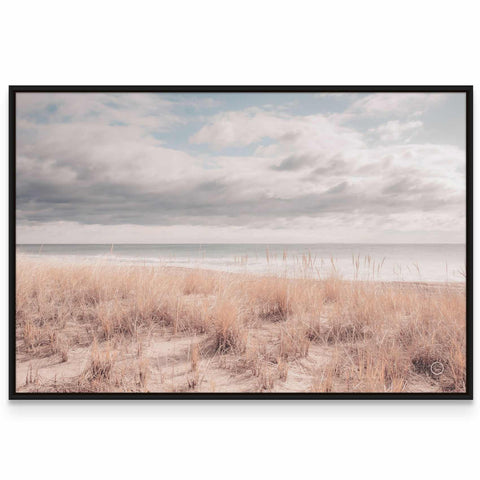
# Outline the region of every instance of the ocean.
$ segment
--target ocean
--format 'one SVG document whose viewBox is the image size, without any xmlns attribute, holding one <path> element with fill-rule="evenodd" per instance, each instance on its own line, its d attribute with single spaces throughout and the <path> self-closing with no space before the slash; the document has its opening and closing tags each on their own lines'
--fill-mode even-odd
<svg viewBox="0 0 480 480">
<path fill-rule="evenodd" d="M 129 265 L 158 265 L 208 269 L 232 272 L 263 274 L 280 274 L 292 277 L 324 278 L 334 273 L 346 279 L 393 281 L 448 282 L 464 282 L 466 269 L 466 252 L 464 244 L 113 244 L 18 244 L 17 253 L 40 258 L 53 258 L 63 261 L 88 262 L 104 262 Z"/>
</svg>

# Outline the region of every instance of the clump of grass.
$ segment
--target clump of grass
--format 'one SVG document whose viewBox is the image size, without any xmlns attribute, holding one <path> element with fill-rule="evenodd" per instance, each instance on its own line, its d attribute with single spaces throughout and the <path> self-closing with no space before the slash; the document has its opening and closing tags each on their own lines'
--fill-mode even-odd
<svg viewBox="0 0 480 480">
<path fill-rule="evenodd" d="M 38 327 L 31 321 L 27 320 L 24 324 L 22 328 L 22 335 L 23 339 L 24 347 L 27 352 L 33 352 L 38 345 L 40 336 L 40 331 Z"/>
<path fill-rule="evenodd" d="M 337 389 L 337 386 L 343 376 L 343 370 L 342 359 L 346 356 L 344 351 L 342 356 L 338 347 L 337 347 L 326 364 L 322 366 L 317 366 L 313 368 L 311 385 L 310 386 L 309 391 L 321 393 L 326 393 L 340 390 L 340 385 Z"/>
<path fill-rule="evenodd" d="M 324 337 L 325 341 L 330 344 L 346 343 L 360 341 L 364 339 L 365 333 L 361 325 L 357 325 L 349 320 L 339 316 L 340 317 L 335 317 L 329 322 L 329 326 Z"/>
<path fill-rule="evenodd" d="M 305 326 L 305 325 L 297 321 L 295 322 L 291 322 L 284 326 L 280 329 L 279 344 L 279 356 L 280 358 L 289 360 L 297 358 L 305 357 L 308 355 L 310 344 Z"/>
<path fill-rule="evenodd" d="M 60 354 L 61 359 L 63 363 L 67 362 L 69 358 L 68 351 L 69 353 L 68 346 L 69 345 L 66 345 L 61 347 L 59 352 Z"/>
<path fill-rule="evenodd" d="M 399 322 L 395 334 L 396 343 L 406 351 L 410 360 L 412 369 L 415 373 L 427 376 L 438 383 L 442 391 L 464 391 L 466 383 L 466 340 L 465 336 L 466 322 L 466 306 L 464 296 L 453 291 L 447 291 L 440 295 L 435 295 L 425 292 L 417 292 L 413 294 L 416 301 L 409 306 L 408 313 Z M 437 363 L 437 370 L 431 367 Z"/>
<path fill-rule="evenodd" d="M 279 277 L 263 277 L 253 282 L 250 286 L 249 296 L 257 306 L 259 315 L 262 319 L 267 319 L 273 321 L 285 321 L 292 312 L 292 307 L 290 299 L 289 283 L 287 279 Z"/>
<path fill-rule="evenodd" d="M 386 320 L 385 307 L 381 297 L 379 297 L 375 289 L 368 286 L 360 285 L 352 285 L 349 297 L 344 296 L 343 301 L 335 304 L 332 308 L 332 314 L 329 319 L 326 332 L 324 338 L 326 342 L 331 344 L 344 343 L 349 343 L 363 341 L 373 336 L 376 332 L 384 330 L 383 325 Z M 392 320 L 392 324 L 394 319 L 391 315 Z"/>
<path fill-rule="evenodd" d="M 246 346 L 244 354 L 235 362 L 234 367 L 235 373 L 239 373 L 248 372 L 253 376 L 258 376 L 260 372 L 262 366 L 265 360 L 265 355 L 266 345 L 260 345 L 256 342 L 249 341 Z"/>
<path fill-rule="evenodd" d="M 40 380 L 39 377 L 38 368 L 34 373 L 32 365 L 31 364 L 28 368 L 25 380 L 25 385 L 27 386 L 34 385 L 38 385 Z"/>
<path fill-rule="evenodd" d="M 195 391 L 197 388 L 199 384 L 199 376 L 197 372 L 196 372 L 188 376 L 187 377 L 187 389 L 191 391 Z"/>
<path fill-rule="evenodd" d="M 326 304 L 339 302 L 341 299 L 343 288 L 343 283 L 341 279 L 335 271 L 329 277 L 322 282 L 323 290 L 323 300 Z"/>
<path fill-rule="evenodd" d="M 192 372 L 197 372 L 198 370 L 198 365 L 200 356 L 198 343 L 196 343 L 191 346 L 190 353 L 191 368 Z"/>
<path fill-rule="evenodd" d="M 352 391 L 373 392 L 395 392 L 402 391 L 405 386 L 405 380 L 409 373 L 409 365 L 408 360 L 404 353 L 394 345 L 387 342 L 384 344 L 375 344 L 371 343 L 363 344 L 358 344 L 350 348 L 348 352 L 344 352 L 343 361 L 343 367 L 347 373 L 344 376 Z"/>
<path fill-rule="evenodd" d="M 191 345 L 189 353 L 191 367 L 191 371 L 186 375 L 187 379 L 186 381 L 188 390 L 192 391 L 196 390 L 201 381 L 200 378 L 199 366 L 200 356 L 200 350 L 198 342 Z"/>
<path fill-rule="evenodd" d="M 174 318 L 173 324 L 175 333 L 179 331 L 191 334 L 203 334 L 207 332 L 211 323 L 211 313 L 210 302 L 205 299 L 193 299 L 187 296 L 187 298 L 178 298 L 173 318 Z"/>
<path fill-rule="evenodd" d="M 102 349 L 100 349 L 96 340 L 92 343 L 90 362 L 84 373 L 84 377 L 90 382 L 99 381 L 108 381 L 111 377 L 114 364 L 114 356 L 108 344 Z"/>
<path fill-rule="evenodd" d="M 62 362 L 64 363 L 68 361 L 69 343 L 68 339 L 64 338 L 64 337 L 59 335 L 55 332 L 52 333 L 50 342 L 51 342 L 52 353 L 59 355 Z"/>
<path fill-rule="evenodd" d="M 134 314 L 133 315 L 125 308 L 115 300 L 111 302 L 103 302 L 96 307 L 96 315 L 100 328 L 100 334 L 103 339 L 110 340 L 118 335 L 129 336 L 134 336 L 137 330 L 138 325 L 138 321 Z"/>
<path fill-rule="evenodd" d="M 306 317 L 301 317 L 301 321 L 303 322 L 305 329 L 305 334 L 308 339 L 312 342 L 317 342 L 324 341 L 327 335 L 327 331 L 326 320 L 318 315 L 313 314 Z"/>
<path fill-rule="evenodd" d="M 141 389 L 146 389 L 148 380 L 149 378 L 149 364 L 148 360 L 144 358 L 140 358 L 137 362 L 137 373 L 138 379 L 137 383 Z"/>
<path fill-rule="evenodd" d="M 248 372 L 254 377 L 258 377 L 264 369 L 266 365 L 272 366 L 277 365 L 279 372 L 283 371 L 285 376 L 288 371 L 288 365 L 286 361 L 278 355 L 278 346 L 273 343 L 269 343 L 259 338 L 250 338 L 246 346 L 244 354 L 234 362 L 233 367 L 236 374 Z"/>
<path fill-rule="evenodd" d="M 198 294 L 207 295 L 214 293 L 216 286 L 216 278 L 214 274 L 200 270 L 192 270 L 186 274 L 184 278 L 183 293 L 186 295 Z"/>
<path fill-rule="evenodd" d="M 232 352 L 237 353 L 243 353 L 246 345 L 246 335 L 243 329 L 238 306 L 236 303 L 230 300 L 224 298 L 219 300 L 215 307 L 213 316 L 211 329 L 208 340 L 212 348 L 215 352 L 222 353 Z"/>
<path fill-rule="evenodd" d="M 281 357 L 277 360 L 277 369 L 278 377 L 281 381 L 285 382 L 287 380 L 289 367 L 287 362 Z"/>
<path fill-rule="evenodd" d="M 329 368 L 331 369 L 320 369 L 315 372 L 310 386 L 309 391 L 319 393 L 328 393 L 334 391 L 334 371 L 336 370 Z"/>
<path fill-rule="evenodd" d="M 259 372 L 256 384 L 257 384 L 257 390 L 261 392 L 271 391 L 274 386 L 274 375 L 266 365 L 263 365 Z"/>
</svg>

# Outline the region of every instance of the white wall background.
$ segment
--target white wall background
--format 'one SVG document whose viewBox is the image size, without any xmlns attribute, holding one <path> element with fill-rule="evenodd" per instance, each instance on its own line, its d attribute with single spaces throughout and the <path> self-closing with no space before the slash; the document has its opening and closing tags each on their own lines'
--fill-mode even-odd
<svg viewBox="0 0 480 480">
<path fill-rule="evenodd" d="M 162 2 L 139 0 L 135 2 L 86 0 L 81 2 L 29 1 L 3 3 L 0 28 L 1 112 L 2 192 L 1 225 L 2 307 L 0 389 L 0 474 L 5 478 L 185 478 L 304 478 L 459 478 L 479 472 L 478 449 L 480 413 L 479 401 L 469 402 L 197 402 L 32 402 L 7 402 L 7 219 L 8 84 L 330 84 L 474 84 L 480 93 L 478 14 L 475 1 L 326 1 L 193 1 Z M 476 374 L 477 394 L 480 382 Z"/>
</svg>

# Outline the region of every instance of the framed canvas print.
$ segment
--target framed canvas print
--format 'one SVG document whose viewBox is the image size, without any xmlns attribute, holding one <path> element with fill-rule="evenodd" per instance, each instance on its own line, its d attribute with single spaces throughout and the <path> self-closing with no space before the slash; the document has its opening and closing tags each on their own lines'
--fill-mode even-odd
<svg viewBox="0 0 480 480">
<path fill-rule="evenodd" d="M 471 86 L 279 87 L 184 87 L 12 86 L 10 90 L 10 399 L 236 399 L 473 399 L 472 370 L 472 90 Z"/>
</svg>

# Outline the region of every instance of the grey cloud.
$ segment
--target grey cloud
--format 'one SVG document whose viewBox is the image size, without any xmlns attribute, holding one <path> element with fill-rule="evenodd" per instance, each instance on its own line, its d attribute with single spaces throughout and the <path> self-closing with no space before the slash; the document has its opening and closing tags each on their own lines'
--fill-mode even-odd
<svg viewBox="0 0 480 480">
<path fill-rule="evenodd" d="M 438 201 L 443 195 L 448 194 L 445 187 L 434 182 L 425 182 L 420 178 L 412 175 L 399 178 L 400 179 L 391 177 L 388 181 L 388 185 L 384 187 L 381 191 L 384 195 L 395 196 L 407 195 L 415 198 L 419 195 L 432 195 L 438 197 Z"/>
<path fill-rule="evenodd" d="M 392 166 L 393 158 L 392 156 L 387 156 L 383 158 L 378 162 L 374 162 L 364 165 L 360 167 L 355 170 L 355 174 L 362 176 L 365 175 L 371 175 L 377 173 L 388 171 L 389 169 L 392 170 Z"/>
<path fill-rule="evenodd" d="M 131 152 L 119 162 L 115 156 L 108 162 L 109 150 L 92 149 L 82 141 L 74 149 L 71 145 L 61 146 L 54 142 L 46 142 L 35 149 L 26 145 L 19 150 L 22 155 L 17 163 L 17 218 L 19 223 L 61 221 L 74 221 L 84 224 L 120 225 L 127 223 L 139 225 L 168 225 L 181 224 L 204 225 L 246 225 L 283 218 L 289 219 L 300 216 L 319 217 L 333 213 L 341 215 L 356 212 L 363 214 L 389 214 L 397 212 L 440 211 L 458 207 L 464 200 L 463 192 L 453 193 L 434 181 L 424 181 L 426 177 L 412 167 L 400 167 L 392 165 L 392 159 L 387 155 L 365 167 L 355 168 L 355 163 L 339 155 L 325 159 L 318 155 L 290 155 L 274 168 L 270 166 L 270 175 L 276 175 L 275 171 L 290 171 L 314 165 L 319 165 L 304 179 L 312 182 L 307 191 L 298 190 L 294 195 L 290 189 L 283 197 L 279 189 L 269 190 L 269 194 L 262 190 L 263 181 L 257 182 L 235 174 L 234 170 L 201 172 L 202 180 L 185 163 L 184 175 L 177 174 L 164 179 L 159 174 L 163 165 L 169 165 L 168 151 L 154 169 L 154 179 L 135 175 L 134 165 L 142 163 L 142 151 Z M 361 185 L 350 180 L 363 176 Z M 259 169 L 258 175 L 268 175 L 268 170 Z M 314 191 L 316 181 L 322 191 Z M 125 155 L 119 148 L 117 155 Z M 147 149 L 145 155 L 152 152 Z"/>
<path fill-rule="evenodd" d="M 312 171 L 312 175 L 316 176 L 321 175 L 334 176 L 343 174 L 348 173 L 349 169 L 351 168 L 345 160 L 341 155 L 335 155 L 326 163 L 318 167 Z"/>
<path fill-rule="evenodd" d="M 327 190 L 326 194 L 336 194 L 340 193 L 345 192 L 348 186 L 348 182 L 344 181 Z"/>
<path fill-rule="evenodd" d="M 119 184 L 105 182 L 97 183 L 78 182 L 69 186 L 46 181 L 25 180 L 19 183 L 17 201 L 18 214 L 17 218 L 20 223 L 58 221 L 75 221 L 85 224 L 125 224 L 150 225 L 197 224 L 209 225 L 216 224 L 229 225 L 248 224 L 262 219 L 287 218 L 302 216 L 315 217 L 330 213 L 350 213 L 355 212 L 380 214 L 423 210 L 430 211 L 458 204 L 462 199 L 428 186 L 417 185 L 412 196 L 412 187 L 408 182 L 392 184 L 381 192 L 353 190 L 345 180 L 322 193 L 300 194 L 294 198 L 271 197 L 260 191 L 247 193 L 247 185 L 237 182 L 228 182 L 224 179 L 193 184 L 178 182 L 154 190 L 133 185 Z M 406 189 L 409 195 L 400 195 Z"/>
<path fill-rule="evenodd" d="M 293 142 L 298 139 L 301 135 L 301 133 L 297 131 L 291 131 L 284 134 L 279 137 L 279 141 L 288 143 L 289 142 Z"/>
<path fill-rule="evenodd" d="M 415 184 L 410 178 L 403 178 L 399 180 L 396 180 L 392 183 L 382 189 L 382 193 L 389 195 L 396 195 L 400 194 L 405 193 L 414 188 Z"/>
<path fill-rule="evenodd" d="M 279 171 L 292 171 L 299 170 L 305 167 L 313 164 L 317 160 L 313 157 L 308 155 L 292 155 L 282 160 L 279 165 L 274 165 L 270 167 L 272 170 Z"/>
</svg>

